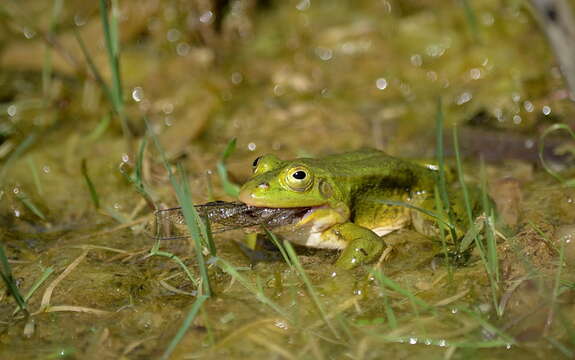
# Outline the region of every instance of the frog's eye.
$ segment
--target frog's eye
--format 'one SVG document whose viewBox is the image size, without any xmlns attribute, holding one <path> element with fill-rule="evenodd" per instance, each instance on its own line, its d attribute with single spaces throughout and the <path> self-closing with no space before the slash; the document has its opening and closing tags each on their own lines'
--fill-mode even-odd
<svg viewBox="0 0 575 360">
<path fill-rule="evenodd" d="M 255 170 L 258 165 L 259 162 L 262 157 L 263 156 L 260 156 L 258 157 L 253 161 L 252 166 L 254 170 Z"/>
<path fill-rule="evenodd" d="M 313 183 L 313 176 L 309 169 L 299 166 L 289 170 L 285 178 L 285 182 L 288 187 L 293 190 L 298 191 L 304 191 L 308 190 Z"/>
</svg>

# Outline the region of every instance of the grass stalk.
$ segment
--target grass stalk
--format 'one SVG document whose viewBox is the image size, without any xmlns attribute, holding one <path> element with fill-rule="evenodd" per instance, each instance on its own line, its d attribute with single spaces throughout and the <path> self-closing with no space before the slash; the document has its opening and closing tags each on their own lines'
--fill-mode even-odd
<svg viewBox="0 0 575 360">
<path fill-rule="evenodd" d="M 17 199 L 21 201 L 29 210 L 41 219 L 46 221 L 46 217 L 43 213 L 34 203 L 28 196 L 27 194 L 20 190 L 15 194 L 15 195 Z"/>
<path fill-rule="evenodd" d="M 244 277 L 239 273 L 235 267 L 226 261 L 218 257 L 217 266 L 223 271 L 227 273 L 241 284 L 256 297 L 257 300 L 268 306 L 280 315 L 285 318 L 291 321 L 293 320 L 289 314 L 276 303 L 268 297 L 267 297 L 263 291 L 260 287 L 255 287 Z"/>
<path fill-rule="evenodd" d="M 202 290 L 205 295 L 210 296 L 212 292 L 209 279 L 207 266 L 202 251 L 202 241 L 209 248 L 207 240 L 202 238 L 200 227 L 206 226 L 197 212 L 192 202 L 192 198 L 188 181 L 185 171 L 181 165 L 178 166 L 178 179 L 174 174 L 168 162 L 164 151 L 157 138 L 146 121 L 147 127 L 155 145 L 161 157 L 163 163 L 168 173 L 169 178 L 178 200 L 188 229 L 193 241 L 198 264 L 202 281 Z M 155 245 L 152 250 L 158 250 Z"/>
<path fill-rule="evenodd" d="M 87 165 L 87 161 L 84 157 L 81 161 L 81 172 L 84 179 L 88 188 L 92 202 L 97 210 L 101 207 L 100 206 L 99 196 L 96 190 L 95 186 L 90 177 L 88 173 Z"/>
<path fill-rule="evenodd" d="M 27 163 L 30 169 L 32 176 L 38 195 L 42 196 L 43 194 L 43 189 L 38 172 L 36 168 L 36 165 L 32 157 L 28 157 L 27 159 Z"/>
<path fill-rule="evenodd" d="M 337 330 L 329 320 L 325 311 L 313 286 L 311 282 L 307 276 L 296 255 L 295 251 L 290 243 L 284 239 L 283 244 L 287 254 L 290 260 L 298 274 L 303 281 L 306 286 L 308 293 L 311 297 L 314 304 L 319 312 L 322 319 L 337 339 L 342 338 Z"/>
<path fill-rule="evenodd" d="M 444 147 L 443 134 L 444 118 L 441 98 L 438 98 L 437 102 L 436 119 L 436 157 L 438 165 L 438 180 L 437 185 L 440 197 L 443 204 L 443 208 L 447 214 L 450 224 L 454 225 L 455 224 L 453 212 L 450 205 L 447 187 L 444 157 Z M 458 239 L 456 233 L 455 226 L 451 226 L 449 229 L 453 241 L 457 244 Z"/>
<path fill-rule="evenodd" d="M 272 242 L 280 252 L 282 257 L 288 266 L 293 269 L 295 267 L 294 266 L 285 248 L 279 240 L 276 235 L 264 227 L 264 230 L 266 234 L 270 239 Z"/>
<path fill-rule="evenodd" d="M 4 282 L 7 288 L 10 293 L 14 298 L 17 304 L 21 311 L 28 315 L 27 303 L 20 291 L 12 274 L 12 270 L 5 252 L 4 249 L 4 245 L 0 243 L 0 276 Z"/>
<path fill-rule="evenodd" d="M 225 163 L 231 155 L 235 149 L 236 145 L 236 138 L 233 138 L 227 145 L 220 159 L 217 164 L 217 172 L 220 178 L 225 193 L 232 197 L 237 198 L 239 191 L 239 186 L 233 183 L 229 179 L 227 169 Z"/>
<path fill-rule="evenodd" d="M 473 224 L 473 214 L 467 186 L 465 182 L 462 161 L 459 149 L 459 145 L 458 136 L 457 126 L 454 126 L 452 131 L 453 139 L 453 143 L 456 162 L 457 176 L 460 184 L 463 197 L 464 201 L 465 208 L 468 219 L 468 223 L 469 225 Z"/>
<path fill-rule="evenodd" d="M 52 56 L 53 50 L 50 45 L 46 44 L 45 46 L 44 61 L 42 69 L 42 88 L 44 97 L 44 101 L 48 104 L 51 99 L 49 92 L 52 86 L 51 85 L 53 67 L 52 64 Z M 53 38 L 63 6 L 63 0 L 54 0 L 52 11 L 51 19 L 49 29 L 47 36 Z"/>
<path fill-rule="evenodd" d="M 112 82 L 111 93 L 113 102 L 113 106 L 120 119 L 123 134 L 128 144 L 128 149 L 131 149 L 131 143 L 132 135 L 128 125 L 127 117 L 125 113 L 121 78 L 120 67 L 120 54 L 117 21 L 118 16 L 117 1 L 111 0 L 112 7 L 111 16 L 108 15 L 109 11 L 106 0 L 99 0 L 100 12 L 109 64 L 112 76 Z"/>
<path fill-rule="evenodd" d="M 382 291 L 384 305 L 386 316 L 388 320 L 391 329 L 397 329 L 398 325 L 397 319 L 394 311 L 392 307 L 388 296 L 387 295 L 387 290 L 385 287 L 383 279 L 383 274 L 380 269 L 372 271 L 373 276 L 377 280 Z"/>
<path fill-rule="evenodd" d="M 190 327 L 202 306 L 209 296 L 205 295 L 200 295 L 193 304 L 188 313 L 182 324 L 174 337 L 170 342 L 168 346 L 162 355 L 160 359 L 164 360 L 168 360 L 178 344 L 183 338 L 187 331 Z"/>
<path fill-rule="evenodd" d="M 2 185 L 3 181 L 6 177 L 6 173 L 11 166 L 37 139 L 37 135 L 33 133 L 26 137 L 14 150 L 8 157 L 0 169 L 0 186 Z"/>
</svg>

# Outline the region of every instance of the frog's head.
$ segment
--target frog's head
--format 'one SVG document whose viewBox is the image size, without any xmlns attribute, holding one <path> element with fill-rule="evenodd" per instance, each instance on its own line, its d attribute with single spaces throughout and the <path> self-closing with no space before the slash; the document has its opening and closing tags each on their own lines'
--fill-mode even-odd
<svg viewBox="0 0 575 360">
<path fill-rule="evenodd" d="M 265 155 L 256 159 L 253 164 L 254 174 L 240 189 L 239 200 L 251 206 L 281 208 L 304 207 L 314 207 L 326 204 L 333 195 L 334 187 L 329 177 L 323 169 L 312 165 L 313 161 L 309 159 L 298 159 L 291 161 L 282 161 L 273 155 Z"/>
</svg>

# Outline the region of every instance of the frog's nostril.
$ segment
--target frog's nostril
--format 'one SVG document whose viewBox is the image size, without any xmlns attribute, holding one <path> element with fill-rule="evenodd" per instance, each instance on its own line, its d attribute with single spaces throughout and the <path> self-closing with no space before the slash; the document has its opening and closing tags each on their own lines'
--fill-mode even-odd
<svg viewBox="0 0 575 360">
<path fill-rule="evenodd" d="M 269 183 L 265 182 L 261 183 L 258 186 L 259 189 L 265 190 L 269 188 Z"/>
</svg>

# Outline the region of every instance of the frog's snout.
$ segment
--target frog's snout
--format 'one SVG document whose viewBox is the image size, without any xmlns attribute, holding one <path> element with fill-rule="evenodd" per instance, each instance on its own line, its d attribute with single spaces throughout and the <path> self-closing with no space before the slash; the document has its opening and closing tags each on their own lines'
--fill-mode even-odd
<svg viewBox="0 0 575 360">
<path fill-rule="evenodd" d="M 240 189 L 240 192 L 238 196 L 239 200 L 247 204 L 252 204 L 258 197 L 257 193 L 261 192 L 259 191 L 264 191 L 270 188 L 270 186 L 268 182 L 261 182 L 256 187 L 252 189 L 250 189 L 250 187 Z"/>
</svg>

